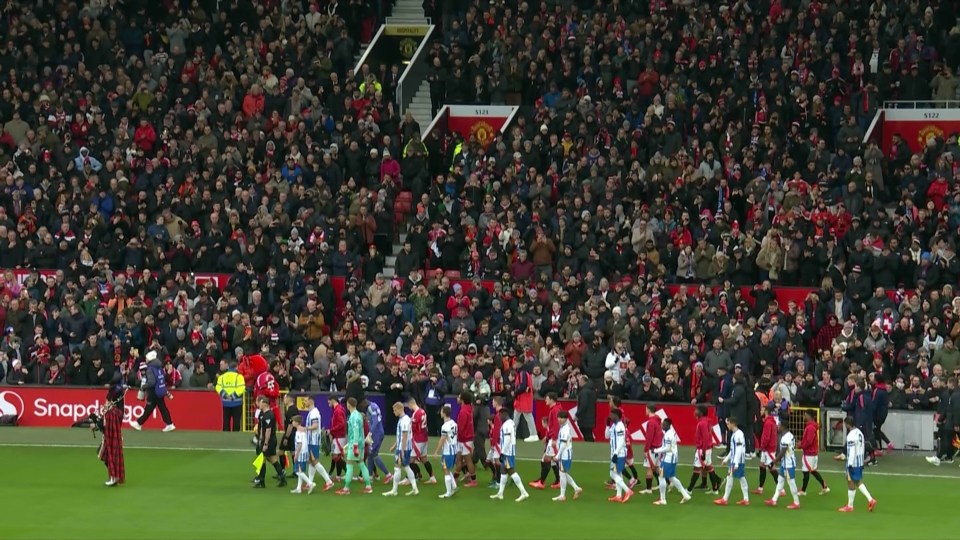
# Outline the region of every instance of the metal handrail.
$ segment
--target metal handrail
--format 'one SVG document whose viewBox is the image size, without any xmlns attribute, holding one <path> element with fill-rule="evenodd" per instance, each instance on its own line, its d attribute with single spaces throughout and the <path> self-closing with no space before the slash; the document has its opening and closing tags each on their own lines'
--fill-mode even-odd
<svg viewBox="0 0 960 540">
<path fill-rule="evenodd" d="M 883 108 L 888 109 L 913 109 L 936 108 L 943 108 L 944 106 L 954 108 L 960 108 L 960 100 L 892 100 L 883 102 Z"/>
<path fill-rule="evenodd" d="M 425 52 L 436 28 L 435 24 L 430 24 L 424 37 L 405 68 L 398 82 L 397 91 L 397 104 L 400 115 L 405 114 L 407 108 L 412 102 L 417 91 L 426 77 L 430 67 L 426 61 L 427 56 Z M 419 122 L 424 119 L 415 119 Z"/>
<path fill-rule="evenodd" d="M 381 24 L 375 35 L 368 44 L 367 47 L 355 66 L 353 71 L 355 76 L 360 72 L 362 67 L 367 61 L 368 57 L 373 49 L 375 44 L 379 39 L 383 33 L 386 25 Z"/>
</svg>

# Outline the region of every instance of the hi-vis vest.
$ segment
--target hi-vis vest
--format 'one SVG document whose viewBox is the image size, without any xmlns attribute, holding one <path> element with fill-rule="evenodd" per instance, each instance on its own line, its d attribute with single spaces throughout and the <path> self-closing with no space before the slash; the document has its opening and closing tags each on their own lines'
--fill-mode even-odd
<svg viewBox="0 0 960 540">
<path fill-rule="evenodd" d="M 235 371 L 229 370 L 219 376 L 215 388 L 222 400 L 223 407 L 233 407 L 242 405 L 243 397 L 245 390 L 245 382 L 244 377 Z"/>
<path fill-rule="evenodd" d="M 450 166 L 450 172 L 453 172 L 456 162 L 462 152 L 462 148 L 463 144 L 462 142 L 458 142 L 454 149 L 453 157 Z"/>
</svg>

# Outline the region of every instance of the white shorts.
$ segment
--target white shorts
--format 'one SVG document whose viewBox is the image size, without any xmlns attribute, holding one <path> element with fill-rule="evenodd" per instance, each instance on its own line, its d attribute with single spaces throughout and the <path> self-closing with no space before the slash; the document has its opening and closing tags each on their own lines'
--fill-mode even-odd
<svg viewBox="0 0 960 540">
<path fill-rule="evenodd" d="M 461 455 L 466 456 L 472 456 L 474 449 L 474 442 L 461 442 L 457 444 Z"/>
<path fill-rule="evenodd" d="M 652 469 L 660 466 L 658 457 L 651 452 L 653 451 L 645 451 L 644 454 L 643 467 Z"/>
<path fill-rule="evenodd" d="M 761 451 L 760 456 L 760 462 L 761 466 L 765 466 L 769 467 L 774 464 L 775 454 L 764 451 Z"/>
<path fill-rule="evenodd" d="M 551 440 L 547 440 L 544 453 L 541 461 L 552 461 L 556 454 L 556 445 L 555 441 Z"/>
<path fill-rule="evenodd" d="M 708 449 L 706 450 L 695 450 L 693 464 L 694 468 L 707 468 L 712 467 L 712 449 Z M 703 456 L 701 459 L 701 455 Z"/>
<path fill-rule="evenodd" d="M 491 448 L 487 453 L 486 460 L 494 463 L 498 463 L 500 458 L 500 453 L 498 450 Z"/>
<path fill-rule="evenodd" d="M 346 438 L 334 438 L 331 447 L 331 455 L 343 455 L 347 443 Z"/>
<path fill-rule="evenodd" d="M 413 446 L 413 454 L 414 458 L 418 459 L 423 458 L 428 456 L 428 442 L 415 442 Z"/>
<path fill-rule="evenodd" d="M 801 470 L 804 472 L 812 472 L 817 471 L 818 463 L 818 456 L 808 456 L 804 455 L 801 459 Z"/>
</svg>

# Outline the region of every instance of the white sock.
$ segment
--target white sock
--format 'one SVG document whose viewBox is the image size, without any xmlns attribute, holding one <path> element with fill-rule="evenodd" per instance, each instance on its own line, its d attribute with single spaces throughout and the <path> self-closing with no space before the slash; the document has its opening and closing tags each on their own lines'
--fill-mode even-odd
<svg viewBox="0 0 960 540">
<path fill-rule="evenodd" d="M 502 496 L 504 493 L 508 478 L 507 474 L 501 473 L 499 485 L 498 490 L 498 495 Z"/>
<path fill-rule="evenodd" d="M 629 487 L 625 483 L 621 474 L 615 474 L 614 480 L 617 485 L 618 489 L 618 497 L 630 491 Z"/>
<path fill-rule="evenodd" d="M 853 490 L 848 489 L 848 506 L 852 508 L 854 505 L 855 496 L 857 491 L 855 489 Z"/>
<path fill-rule="evenodd" d="M 325 484 L 329 484 L 333 482 L 332 481 L 327 471 L 323 465 L 318 462 L 314 467 L 315 471 L 319 473 L 322 479 L 324 480 Z M 313 476 L 311 474 L 311 481 L 313 480 Z"/>
<path fill-rule="evenodd" d="M 799 505 L 799 501 L 798 490 L 795 478 L 789 478 L 788 483 L 794 504 Z"/>
<path fill-rule="evenodd" d="M 622 497 L 623 493 L 621 487 L 622 481 L 620 482 L 617 481 L 618 475 L 612 469 L 609 476 L 613 482 L 616 489 L 616 497 Z"/>
<path fill-rule="evenodd" d="M 667 483 L 663 475 L 658 476 L 658 487 L 660 494 L 660 502 L 666 502 Z"/>
<path fill-rule="evenodd" d="M 520 490 L 521 494 L 526 495 L 527 492 L 524 486 L 521 478 L 517 472 L 513 472 L 510 477 Z"/>
<path fill-rule="evenodd" d="M 308 464 L 308 467 L 307 476 L 310 482 L 312 483 L 314 479 L 316 470 L 314 465 L 312 464 Z"/>
<path fill-rule="evenodd" d="M 578 485 L 574 480 L 572 476 L 568 473 L 563 473 L 561 477 L 561 479 L 565 477 L 567 481 L 567 485 L 571 487 L 576 491 L 580 489 Z"/>
<path fill-rule="evenodd" d="M 303 471 L 297 473 L 298 479 L 298 489 L 300 489 L 302 485 L 308 485 L 313 483 L 307 476 Z"/>
<path fill-rule="evenodd" d="M 740 483 L 743 499 L 744 500 L 749 502 L 749 494 L 748 485 L 746 477 L 740 478 Z"/>
<path fill-rule="evenodd" d="M 415 476 L 410 466 L 406 466 L 405 469 L 406 474 L 411 486 L 412 491 L 418 491 L 418 489 Z"/>
<path fill-rule="evenodd" d="M 393 486 L 391 491 L 396 492 L 398 491 L 399 483 L 401 479 L 401 469 L 399 468 L 395 467 L 393 477 Z"/>
<path fill-rule="evenodd" d="M 449 474 L 444 474 L 444 482 L 446 489 L 446 495 L 449 496 L 453 495 L 452 478 Z"/>
<path fill-rule="evenodd" d="M 302 472 L 298 472 L 297 475 L 297 483 L 296 490 L 299 491 L 302 489 L 304 482 L 304 477 Z"/>
<path fill-rule="evenodd" d="M 734 480 L 732 476 L 728 476 L 724 488 L 724 493 L 723 500 L 729 500 L 732 490 L 732 486 Z"/>
<path fill-rule="evenodd" d="M 682 496 L 685 499 L 690 497 L 690 494 L 679 480 L 678 478 L 674 476 L 670 479 L 671 484 L 675 487 Z"/>
<path fill-rule="evenodd" d="M 560 478 L 560 497 L 565 497 L 566 490 L 567 486 L 567 477 L 566 473 L 561 473 Z"/>
<path fill-rule="evenodd" d="M 784 479 L 783 475 L 778 476 L 777 482 L 774 493 L 772 499 L 775 503 L 779 500 L 780 493 L 783 489 L 784 485 Z"/>
<path fill-rule="evenodd" d="M 859 490 L 867 499 L 869 501 L 873 499 L 865 484 L 861 483 L 858 488 Z"/>
</svg>

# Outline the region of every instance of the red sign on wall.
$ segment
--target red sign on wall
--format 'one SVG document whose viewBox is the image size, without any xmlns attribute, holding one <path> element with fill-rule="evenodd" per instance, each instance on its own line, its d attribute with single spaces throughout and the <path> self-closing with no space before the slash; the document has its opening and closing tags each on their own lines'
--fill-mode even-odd
<svg viewBox="0 0 960 540">
<path fill-rule="evenodd" d="M 105 403 L 106 388 L 90 388 L 15 386 L 0 388 L 0 415 L 17 415 L 19 425 L 29 427 L 71 427 L 74 423 L 85 420 L 92 414 L 98 412 Z M 222 429 L 221 399 L 214 391 L 175 391 L 165 400 L 177 429 L 217 431 Z M 129 423 L 144 412 L 145 402 L 137 400 L 135 392 L 128 392 L 125 400 L 124 427 L 129 429 Z M 165 426 L 156 409 L 144 425 L 143 429 L 158 430 Z"/>
<path fill-rule="evenodd" d="M 472 138 L 485 147 L 491 143 L 498 134 L 502 133 L 516 111 L 518 107 L 506 106 L 448 106 L 449 112 L 447 116 L 447 127 L 449 131 L 460 133 L 466 142 Z"/>
<path fill-rule="evenodd" d="M 921 152 L 929 140 L 936 137 L 947 139 L 951 133 L 960 132 L 960 111 L 953 109 L 885 109 L 882 127 L 882 149 L 886 155 L 891 148 L 893 135 L 900 135 L 904 142 L 908 145 L 912 152 Z"/>
</svg>

